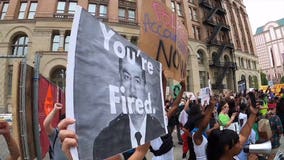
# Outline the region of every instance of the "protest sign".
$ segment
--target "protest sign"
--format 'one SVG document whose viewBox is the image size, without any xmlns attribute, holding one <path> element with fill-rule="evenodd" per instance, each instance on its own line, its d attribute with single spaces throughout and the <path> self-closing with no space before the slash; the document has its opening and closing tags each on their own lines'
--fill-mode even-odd
<svg viewBox="0 0 284 160">
<path fill-rule="evenodd" d="M 139 48 L 143 51 L 148 54 L 153 58 L 159 61 L 163 64 L 163 69 L 168 70 L 170 74 L 168 78 L 172 78 L 179 81 L 181 78 L 185 78 L 186 74 L 186 69 L 189 52 L 188 47 L 188 34 L 186 28 L 176 14 L 169 9 L 163 2 L 155 0 L 143 0 L 142 3 L 143 8 L 141 12 L 141 21 L 142 19 L 141 28 L 141 34 L 139 38 Z"/>
<path fill-rule="evenodd" d="M 200 93 L 199 97 L 201 100 L 201 105 L 208 105 L 210 100 L 210 88 L 208 87 L 204 87 L 206 88 L 202 88 L 200 89 Z"/>
<path fill-rule="evenodd" d="M 239 93 L 243 94 L 242 95 L 246 94 L 246 89 L 247 89 L 246 85 L 246 81 L 245 80 L 242 80 L 238 81 L 238 89 Z"/>
<path fill-rule="evenodd" d="M 74 19 L 72 28 L 70 46 L 68 54 L 66 97 L 67 105 L 66 116 L 76 118 L 75 131 L 79 138 L 78 143 L 79 143 L 78 150 L 74 150 L 72 154 L 74 159 L 89 159 L 100 160 L 128 150 L 138 146 L 167 133 L 163 99 L 161 63 L 152 59 L 135 46 L 83 9 L 78 6 Z"/>
</svg>

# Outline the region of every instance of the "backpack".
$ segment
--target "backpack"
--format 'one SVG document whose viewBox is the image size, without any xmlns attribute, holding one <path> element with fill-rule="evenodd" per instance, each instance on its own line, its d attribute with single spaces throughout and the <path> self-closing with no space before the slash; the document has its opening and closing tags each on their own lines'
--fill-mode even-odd
<svg viewBox="0 0 284 160">
<path fill-rule="evenodd" d="M 261 119 L 258 122 L 258 128 L 259 134 L 259 138 L 263 140 L 270 140 L 271 136 L 272 138 L 272 133 L 270 125 L 269 120 L 265 118 Z"/>
</svg>

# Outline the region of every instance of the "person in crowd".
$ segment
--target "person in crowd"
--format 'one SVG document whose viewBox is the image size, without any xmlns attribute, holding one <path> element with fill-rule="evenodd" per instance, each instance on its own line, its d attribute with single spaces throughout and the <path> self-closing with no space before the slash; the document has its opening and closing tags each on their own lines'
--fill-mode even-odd
<svg viewBox="0 0 284 160">
<path fill-rule="evenodd" d="M 150 150 L 154 155 L 153 154 L 152 160 L 173 160 L 174 158 L 173 146 L 173 142 L 172 137 L 170 132 L 164 136 L 160 137 L 157 138 L 151 141 L 150 144 L 151 145 Z M 185 82 L 184 80 L 181 80 L 180 85 L 182 86 L 180 91 L 178 95 L 174 101 L 166 115 L 169 120 L 175 115 L 178 109 L 180 102 L 182 98 L 183 93 L 185 90 L 186 89 Z M 163 88 L 164 92 L 162 93 L 165 93 L 166 85 L 166 78 L 167 77 L 163 76 Z"/>
<path fill-rule="evenodd" d="M 53 127 L 52 122 L 55 117 L 57 114 L 62 108 L 62 104 L 58 103 L 56 103 L 55 102 L 54 107 L 51 111 L 46 117 L 44 120 L 43 125 L 46 132 L 48 136 L 50 143 L 50 147 L 51 145 L 52 152 L 50 153 L 54 154 L 49 156 L 53 157 L 53 160 L 65 160 L 68 158 L 64 155 L 66 154 L 62 152 L 60 144 L 60 139 L 59 141 L 58 135 L 59 131 L 57 127 Z"/>
<path fill-rule="evenodd" d="M 181 135 L 181 127 L 179 121 L 179 116 L 184 107 L 186 102 L 184 98 L 181 99 L 181 100 L 178 108 L 175 115 L 170 119 L 169 118 L 168 127 L 168 131 L 172 134 L 175 128 L 176 128 L 176 133 L 178 140 L 178 144 L 182 145 L 183 143 Z M 168 109 L 165 110 L 168 111 Z"/>
<path fill-rule="evenodd" d="M 281 136 L 283 133 L 283 127 L 280 119 L 276 114 L 276 104 L 274 105 L 268 105 L 269 107 L 269 111 L 266 116 L 269 121 L 272 132 L 272 136 L 270 140 L 272 145 L 272 151 L 269 157 L 269 160 L 273 158 L 278 150 L 280 146 L 280 140 Z"/>
<path fill-rule="evenodd" d="M 4 138 L 7 144 L 10 156 L 6 159 L 9 160 L 18 160 L 16 159 L 20 158 L 20 152 L 17 144 L 15 140 L 11 134 L 10 132 L 10 128 L 8 122 L 4 120 L 0 120 L 0 136 L 1 134 Z"/>
<path fill-rule="evenodd" d="M 247 112 L 247 108 L 248 108 L 246 103 L 241 103 L 240 106 L 240 111 L 238 119 L 239 121 L 240 128 L 243 128 L 247 121 L 247 116 L 248 118 Z M 244 145 L 245 147 L 245 145 L 254 144 L 256 141 L 256 134 L 254 130 L 253 129 L 252 127 L 251 133 L 247 141 Z M 248 153 L 245 153 L 242 149 L 241 151 L 237 156 L 239 160 L 248 160 Z"/>
<path fill-rule="evenodd" d="M 207 159 L 210 160 L 234 160 L 236 155 L 239 154 L 247 140 L 251 132 L 252 126 L 256 119 L 258 111 L 258 109 L 253 107 L 250 103 L 250 99 L 249 101 L 250 111 L 250 115 L 247 121 L 241 130 L 239 136 L 235 131 L 227 129 L 220 130 L 214 129 L 208 137 L 208 144 L 206 150 Z"/>
<path fill-rule="evenodd" d="M 221 123 L 220 125 L 226 128 L 227 127 L 228 127 L 232 124 L 234 120 L 237 115 L 237 112 L 234 112 L 230 118 L 228 114 L 229 108 L 229 106 L 227 102 L 223 100 L 222 100 L 219 105 L 220 105 L 221 109 L 220 114 L 219 112 L 218 118 Z"/>
<path fill-rule="evenodd" d="M 182 158 L 185 159 L 186 157 L 187 152 L 189 151 L 188 140 L 190 132 L 185 128 L 185 125 L 188 119 L 189 106 L 191 102 L 190 98 L 186 101 L 184 109 L 181 112 L 179 116 L 179 122 L 181 126 L 181 134 L 183 142 L 182 153 Z"/>
<path fill-rule="evenodd" d="M 277 115 L 278 115 L 280 119 L 282 124 L 284 124 L 284 98 L 283 97 L 279 97 L 278 100 L 276 107 Z"/>
<path fill-rule="evenodd" d="M 259 100 L 263 100 L 263 104 L 260 106 L 259 111 L 262 117 L 263 116 L 264 118 L 264 115 L 265 117 L 268 111 L 268 96 L 265 94 L 263 94 L 259 96 L 258 99 Z"/>
<path fill-rule="evenodd" d="M 209 123 L 212 118 L 212 114 L 215 108 L 216 102 L 216 100 L 212 97 L 211 96 L 209 103 L 206 107 L 204 111 L 201 111 L 199 105 L 194 105 L 190 108 L 192 109 L 189 115 L 188 123 L 187 124 L 187 128 L 192 131 L 192 139 L 193 147 L 192 151 L 196 154 L 195 155 L 196 160 L 207 160 L 205 149 L 206 149 L 207 141 L 207 134 L 211 134 L 209 133 L 214 129 L 220 128 L 218 127 L 220 126 L 216 123 L 211 129 L 207 130 Z"/>
</svg>

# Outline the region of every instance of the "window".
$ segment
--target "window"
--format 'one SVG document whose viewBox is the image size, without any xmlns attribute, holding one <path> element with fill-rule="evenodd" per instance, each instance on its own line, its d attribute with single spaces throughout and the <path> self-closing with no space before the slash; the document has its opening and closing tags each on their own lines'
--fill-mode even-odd
<svg viewBox="0 0 284 160">
<path fill-rule="evenodd" d="M 8 9 L 8 5 L 10 4 L 6 3 L 3 3 L 3 6 L 1 11 L 0 20 L 3 20 L 6 14 Z"/>
<path fill-rule="evenodd" d="M 128 20 L 131 21 L 135 21 L 136 17 L 135 10 L 128 10 Z"/>
<path fill-rule="evenodd" d="M 18 19 L 34 19 L 37 7 L 37 2 L 29 1 L 25 1 L 27 2 L 22 2 L 20 6 L 18 17 Z"/>
<path fill-rule="evenodd" d="M 57 51 L 68 51 L 70 39 L 70 31 L 66 31 L 66 33 L 61 35 L 60 36 L 59 31 L 55 31 L 53 35 L 52 42 L 52 51 L 56 52 Z"/>
<path fill-rule="evenodd" d="M 199 71 L 200 84 L 200 88 L 204 88 L 207 87 L 207 73 L 204 71 Z"/>
<path fill-rule="evenodd" d="M 65 6 L 66 2 L 63 2 L 59 1 L 57 5 L 57 9 L 56 13 L 64 13 L 65 11 Z"/>
<path fill-rule="evenodd" d="M 88 3 L 88 12 L 93 15 L 96 15 L 96 4 L 94 4 L 90 3 L 89 5 Z"/>
<path fill-rule="evenodd" d="M 133 23 L 136 19 L 136 17 L 135 10 L 127 9 L 123 8 L 119 8 L 119 13 L 118 15 L 120 20 L 132 21 Z"/>
<path fill-rule="evenodd" d="M 102 17 L 107 17 L 107 6 L 105 5 L 100 5 L 99 8 L 99 16 Z"/>
<path fill-rule="evenodd" d="M 107 17 L 108 9 L 108 8 L 107 4 L 103 3 L 103 4 L 98 3 L 100 2 L 93 1 L 93 2 L 88 4 L 88 12 L 95 16 L 100 17 Z M 120 16 L 124 17 L 122 16 L 127 14 L 120 13 L 120 12 L 124 12 L 123 11 L 119 11 L 119 12 L 119 16 Z"/>
<path fill-rule="evenodd" d="M 132 36 L 130 42 L 135 45 L 137 45 L 138 39 L 138 37 L 136 36 Z"/>
<path fill-rule="evenodd" d="M 58 86 L 64 90 L 65 86 L 65 85 L 66 69 L 63 67 L 59 67 L 55 69 L 54 68 L 54 72 L 53 70 L 50 76 L 51 81 Z"/>
<path fill-rule="evenodd" d="M 58 51 L 59 47 L 60 40 L 60 36 L 61 35 L 57 34 L 53 36 L 52 47 L 52 51 Z"/>
<path fill-rule="evenodd" d="M 198 21 L 198 17 L 197 10 L 196 9 L 192 9 L 192 20 L 197 21 Z"/>
<path fill-rule="evenodd" d="M 13 69 L 13 65 L 9 65 L 8 67 L 7 78 L 7 88 L 8 86 L 7 94 L 10 95 L 12 94 L 12 83 Z"/>
<path fill-rule="evenodd" d="M 126 14 L 125 9 L 119 8 L 119 15 L 118 15 L 120 20 L 121 18 L 122 20 L 126 19 L 126 17 L 125 12 Z"/>
<path fill-rule="evenodd" d="M 19 12 L 18 19 L 24 19 L 25 17 L 25 13 L 27 5 L 27 4 L 25 1 L 23 4 L 22 2 L 20 8 Z"/>
<path fill-rule="evenodd" d="M 197 58 L 199 63 L 202 64 L 204 63 L 204 55 L 202 51 L 200 50 L 198 50 L 197 53 Z"/>
<path fill-rule="evenodd" d="M 64 51 L 68 51 L 69 47 L 70 35 L 66 35 L 65 37 L 64 44 Z"/>
<path fill-rule="evenodd" d="M 172 11 L 175 12 L 175 4 L 172 0 L 171 5 Z"/>
<path fill-rule="evenodd" d="M 194 37 L 195 39 L 200 40 L 201 38 L 201 36 L 200 27 L 192 25 L 194 26 L 192 26 Z"/>
<path fill-rule="evenodd" d="M 75 2 L 71 2 L 69 3 L 68 12 L 70 14 L 75 14 L 76 7 L 77 3 Z"/>
<path fill-rule="evenodd" d="M 16 37 L 15 38 L 12 45 L 12 52 L 14 56 L 23 56 L 27 54 L 28 50 L 28 46 L 29 38 L 26 36 L 24 35 L 20 35 Z"/>
<path fill-rule="evenodd" d="M 32 2 L 30 6 L 28 15 L 28 19 L 34 19 L 36 11 L 37 5 L 37 3 L 33 2 Z"/>
<path fill-rule="evenodd" d="M 58 1 L 57 5 L 57 9 L 56 13 L 63 14 L 74 14 L 76 9 L 77 2 L 75 1 L 71 1 L 67 0 L 65 1 Z"/>
<path fill-rule="evenodd" d="M 178 16 L 182 16 L 182 8 L 180 3 L 177 3 L 177 12 Z"/>
</svg>

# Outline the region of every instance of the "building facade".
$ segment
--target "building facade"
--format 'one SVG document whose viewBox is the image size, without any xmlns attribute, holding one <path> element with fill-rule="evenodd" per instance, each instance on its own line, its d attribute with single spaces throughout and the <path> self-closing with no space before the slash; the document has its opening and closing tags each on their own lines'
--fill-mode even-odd
<svg viewBox="0 0 284 160">
<path fill-rule="evenodd" d="M 256 32 L 254 35 L 254 37 L 256 45 L 256 52 L 259 58 L 259 63 L 261 71 L 267 75 L 267 79 L 275 84 L 280 83 L 280 79 L 284 76 L 284 18 L 283 18 L 276 21 L 272 21 L 265 24 L 264 26 L 258 27 Z"/>
<path fill-rule="evenodd" d="M 136 45 L 139 41 L 142 4 L 142 0 L 0 0 L 0 112 L 11 112 L 13 95 L 12 93 L 13 83 L 15 76 L 13 71 L 15 62 L 26 59 L 28 64 L 33 67 L 36 53 L 41 56 L 39 69 L 40 74 L 61 87 L 65 87 L 65 74 L 70 33 L 75 7 L 77 4 L 81 6 L 110 26 L 116 31 Z M 238 91 L 237 87 L 238 81 L 243 80 L 247 81 L 247 86 L 257 88 L 260 83 L 257 57 L 255 53 L 255 47 L 249 22 L 245 7 L 241 0 L 230 0 L 226 1 L 216 0 L 160 0 L 175 12 L 183 22 L 188 31 L 189 40 L 188 45 L 190 54 L 187 69 L 188 74 L 187 79 L 188 86 L 187 90 L 196 93 L 202 88 L 208 86 L 209 78 L 214 91 L 220 91 L 223 89 L 228 89 Z"/>
</svg>

